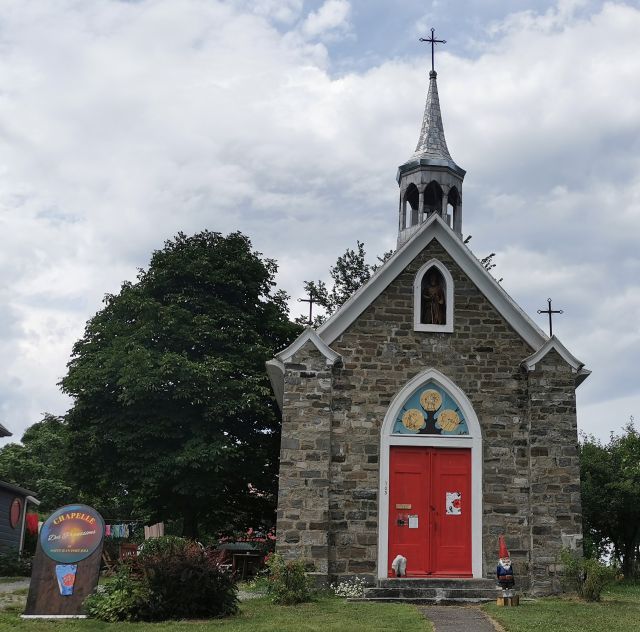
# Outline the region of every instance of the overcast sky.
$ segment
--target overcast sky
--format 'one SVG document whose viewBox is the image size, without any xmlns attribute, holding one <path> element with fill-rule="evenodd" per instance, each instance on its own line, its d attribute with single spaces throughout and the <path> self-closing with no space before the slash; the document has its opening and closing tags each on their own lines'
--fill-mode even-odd
<svg viewBox="0 0 640 632">
<path fill-rule="evenodd" d="M 243 230 L 258 250 L 280 262 L 279 285 L 297 299 L 305 279 L 322 278 L 337 256 L 361 239 L 372 257 L 396 246 L 397 168 L 415 149 L 426 95 L 429 49 L 418 41 L 432 25 L 447 42 L 437 54 L 439 91 L 448 146 L 455 161 L 468 171 L 464 185 L 464 233 L 474 235 L 470 245 L 479 257 L 495 251 L 496 272 L 506 290 L 546 329 L 545 318 L 536 314 L 550 296 L 565 313 L 556 319 L 553 331 L 594 374 L 578 389 L 579 428 L 605 438 L 640 410 L 640 388 L 636 374 L 640 343 L 640 5 L 636 2 L 481 0 L 434 1 L 342 0 L 0 0 L 0 419 L 17 437 L 45 411 L 61 414 L 70 406 L 56 385 L 65 372 L 72 345 L 105 296 L 148 263 L 151 251 L 178 232 Z M 293 300 L 294 316 L 304 310 Z"/>
</svg>

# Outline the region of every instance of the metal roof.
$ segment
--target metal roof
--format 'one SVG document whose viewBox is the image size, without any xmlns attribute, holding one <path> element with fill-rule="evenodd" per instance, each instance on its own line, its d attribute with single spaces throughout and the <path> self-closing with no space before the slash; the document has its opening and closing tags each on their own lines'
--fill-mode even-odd
<svg viewBox="0 0 640 632">
<path fill-rule="evenodd" d="M 456 172 L 466 173 L 453 160 L 448 149 L 445 137 L 441 113 L 436 78 L 438 74 L 434 71 L 429 72 L 429 86 L 420 135 L 414 154 L 399 168 L 403 172 L 409 167 L 416 164 L 440 166 L 448 167 Z"/>
<path fill-rule="evenodd" d="M 35 492 L 20 487 L 0 480 L 0 489 L 5 489 L 11 492 L 24 496 L 31 496 L 35 498 Z"/>
</svg>

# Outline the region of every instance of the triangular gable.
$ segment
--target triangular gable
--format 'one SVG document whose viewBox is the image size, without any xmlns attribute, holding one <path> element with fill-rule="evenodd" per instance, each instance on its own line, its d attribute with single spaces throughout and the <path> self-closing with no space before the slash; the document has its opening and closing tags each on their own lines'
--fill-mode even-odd
<svg viewBox="0 0 640 632">
<path fill-rule="evenodd" d="M 554 349 L 571 368 L 576 375 L 576 386 L 582 383 L 592 372 L 584 368 L 584 364 L 573 355 L 568 350 L 554 335 L 539 349 L 534 353 L 522 361 L 522 366 L 525 370 L 530 372 L 535 370 L 537 364 Z"/>
<path fill-rule="evenodd" d="M 328 346 L 336 340 L 415 258 L 428 244 L 434 237 L 476 286 L 510 325 L 532 349 L 538 349 L 548 340 L 548 336 L 531 320 L 484 267 L 471 251 L 437 213 L 433 213 L 420 227 L 412 237 L 400 248 L 394 254 L 343 306 L 318 328 L 317 333 Z"/>
<path fill-rule="evenodd" d="M 282 408 L 284 392 L 284 364 L 290 361 L 293 357 L 307 342 L 311 342 L 315 347 L 325 358 L 327 366 L 332 366 L 337 362 L 341 360 L 341 356 L 333 350 L 320 338 L 315 330 L 308 326 L 299 337 L 288 347 L 277 354 L 274 359 L 266 362 L 267 373 L 270 379 L 278 405 Z"/>
<path fill-rule="evenodd" d="M 437 240 L 455 262 L 512 328 L 536 352 L 523 361 L 523 365 L 543 351 L 542 357 L 553 347 L 573 366 L 567 357 L 580 364 L 576 370 L 576 387 L 591 373 L 554 337 L 550 339 L 528 316 L 484 267 L 471 251 L 437 213 L 433 213 L 418 229 L 410 239 L 391 256 L 389 260 L 326 321 L 315 331 L 309 327 L 286 349 L 279 353 L 274 360 L 267 362 L 267 369 L 278 403 L 282 408 L 284 367 L 284 362 L 291 358 L 309 339 L 327 359 L 327 364 L 332 364 L 341 357 L 329 347 L 378 297 L 405 269 L 433 239 Z"/>
</svg>

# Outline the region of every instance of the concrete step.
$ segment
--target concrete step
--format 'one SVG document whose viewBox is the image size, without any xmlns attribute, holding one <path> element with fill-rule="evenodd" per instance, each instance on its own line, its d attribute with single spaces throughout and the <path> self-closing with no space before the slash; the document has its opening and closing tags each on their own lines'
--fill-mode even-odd
<svg viewBox="0 0 640 632">
<path fill-rule="evenodd" d="M 356 602 L 404 603 L 418 605 L 436 605 L 443 606 L 452 605 L 461 606 L 486 603 L 496 599 L 490 599 L 470 598 L 421 598 L 365 598 L 348 598 L 347 601 Z"/>
<path fill-rule="evenodd" d="M 474 589 L 452 588 L 368 588 L 365 593 L 365 597 L 370 598 L 457 598 L 463 599 L 466 598 L 476 598 L 492 600 L 499 596 L 500 592 L 493 589 Z"/>
<path fill-rule="evenodd" d="M 476 588 L 480 587 L 487 588 L 494 588 L 497 586 L 495 580 L 483 578 L 417 578 L 408 577 L 410 578 L 391 578 L 378 580 L 378 587 L 397 587 L 403 585 L 414 587 L 445 587 L 468 588 Z"/>
<path fill-rule="evenodd" d="M 366 588 L 363 600 L 403 602 L 421 604 L 449 604 L 453 605 L 481 603 L 495 600 L 501 594 L 501 590 L 493 580 L 487 579 L 429 578 L 400 578 L 379 580 L 376 587 Z"/>
</svg>

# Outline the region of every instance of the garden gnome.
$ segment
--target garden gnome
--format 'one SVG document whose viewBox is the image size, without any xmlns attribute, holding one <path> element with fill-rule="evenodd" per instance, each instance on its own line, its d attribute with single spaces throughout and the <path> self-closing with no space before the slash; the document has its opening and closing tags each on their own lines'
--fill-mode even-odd
<svg viewBox="0 0 640 632">
<path fill-rule="evenodd" d="M 513 570 L 508 550 L 506 546 L 505 540 L 503 535 L 499 535 L 499 559 L 497 567 L 497 579 L 502 589 L 508 590 L 514 587 L 514 577 Z"/>
<path fill-rule="evenodd" d="M 395 559 L 393 560 L 392 565 L 392 569 L 395 573 L 396 577 L 401 577 L 406 576 L 406 571 L 407 559 L 401 555 L 397 555 Z"/>
</svg>

